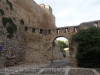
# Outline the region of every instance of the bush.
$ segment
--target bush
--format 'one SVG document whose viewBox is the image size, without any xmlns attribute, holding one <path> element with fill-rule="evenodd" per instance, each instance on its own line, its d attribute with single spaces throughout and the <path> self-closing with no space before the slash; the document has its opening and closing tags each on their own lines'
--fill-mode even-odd
<svg viewBox="0 0 100 75">
<path fill-rule="evenodd" d="M 12 24 L 13 22 L 11 18 L 6 17 L 2 17 L 2 23 L 6 28 L 7 23 Z"/>
<path fill-rule="evenodd" d="M 90 28 L 81 30 L 77 33 L 72 36 L 72 39 L 78 43 L 77 54 L 76 53 L 77 64 L 79 67 L 83 67 L 94 68 L 99 68 L 100 66 L 100 28 L 92 27 Z"/>
</svg>

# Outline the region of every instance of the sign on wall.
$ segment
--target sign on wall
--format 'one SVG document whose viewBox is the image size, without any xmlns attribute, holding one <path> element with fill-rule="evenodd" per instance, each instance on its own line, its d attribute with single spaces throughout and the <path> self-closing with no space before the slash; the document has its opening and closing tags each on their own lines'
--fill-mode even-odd
<svg viewBox="0 0 100 75">
<path fill-rule="evenodd" d="M 0 46 L 0 52 L 2 50 L 2 46 Z"/>
</svg>

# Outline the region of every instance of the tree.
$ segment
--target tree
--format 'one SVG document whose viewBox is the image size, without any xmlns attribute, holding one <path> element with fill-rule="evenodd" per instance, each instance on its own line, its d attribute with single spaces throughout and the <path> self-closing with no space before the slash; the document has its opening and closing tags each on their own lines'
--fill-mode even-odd
<svg viewBox="0 0 100 75">
<path fill-rule="evenodd" d="M 56 41 L 58 41 L 58 45 L 59 45 L 61 49 L 63 49 L 69 46 L 63 41 L 59 40 Z"/>
<path fill-rule="evenodd" d="M 66 43 L 66 42 L 59 40 L 57 40 L 58 44 L 60 47 L 60 49 L 64 57 L 66 57 L 66 53 L 64 49 L 65 48 L 69 47 L 68 46 Z"/>
<path fill-rule="evenodd" d="M 72 36 L 72 40 L 76 41 L 78 44 L 76 57 L 77 61 L 77 65 L 80 67 L 84 67 L 95 68 L 100 67 L 100 28 L 92 27 L 90 28 L 81 30 L 77 33 Z"/>
</svg>

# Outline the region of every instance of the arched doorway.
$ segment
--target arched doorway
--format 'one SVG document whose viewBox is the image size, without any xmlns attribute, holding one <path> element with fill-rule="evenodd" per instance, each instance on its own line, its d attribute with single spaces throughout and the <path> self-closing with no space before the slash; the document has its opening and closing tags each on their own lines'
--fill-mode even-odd
<svg viewBox="0 0 100 75">
<path fill-rule="evenodd" d="M 69 42 L 67 38 L 63 36 L 57 36 L 52 42 L 52 61 L 50 62 L 53 62 L 55 60 L 59 60 L 66 59 L 70 60 L 69 47 Z"/>
</svg>

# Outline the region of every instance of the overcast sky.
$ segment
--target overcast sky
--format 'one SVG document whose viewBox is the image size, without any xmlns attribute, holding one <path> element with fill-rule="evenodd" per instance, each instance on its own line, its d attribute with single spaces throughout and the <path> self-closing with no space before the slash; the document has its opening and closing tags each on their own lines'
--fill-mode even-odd
<svg viewBox="0 0 100 75">
<path fill-rule="evenodd" d="M 74 25 L 78 25 L 83 22 L 98 20 L 100 20 L 100 0 L 34 0 L 35 2 L 39 4 L 44 3 L 45 5 L 49 5 L 51 6 L 53 10 L 53 14 L 55 15 L 56 19 L 56 26 L 59 27 L 70 26 Z"/>
</svg>

